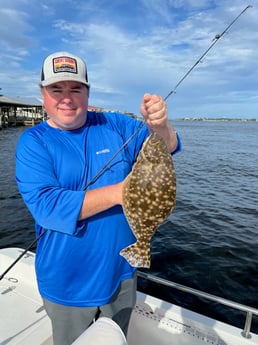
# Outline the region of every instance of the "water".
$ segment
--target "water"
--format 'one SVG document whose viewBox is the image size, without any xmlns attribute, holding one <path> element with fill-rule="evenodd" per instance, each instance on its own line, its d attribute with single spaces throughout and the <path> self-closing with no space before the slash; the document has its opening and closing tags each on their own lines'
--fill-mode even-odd
<svg viewBox="0 0 258 345">
<path fill-rule="evenodd" d="M 8 246 L 24 246 L 34 239 L 34 222 L 30 214 L 24 204 L 19 194 L 15 180 L 15 150 L 17 141 L 20 135 L 25 129 L 25 127 L 19 127 L 15 128 L 8 128 L 0 131 L 0 247 L 2 248 Z"/>
<path fill-rule="evenodd" d="M 175 210 L 169 218 L 157 231 L 152 241 L 152 262 L 150 273 L 179 283 L 247 305 L 258 308 L 258 226 L 258 122 L 219 122 L 175 121 L 174 126 L 180 134 L 183 144 L 183 151 L 174 157 L 177 175 L 177 202 Z M 18 192 L 14 178 L 14 154 L 17 141 L 24 128 L 9 128 L 0 131 L 0 247 L 11 246 L 27 247 L 34 239 L 34 223 Z M 194 310 L 241 327 L 244 325 L 244 314 L 203 300 L 193 296 L 188 296 L 173 289 L 169 290 L 140 279 L 139 284 L 140 290 L 151 293 Z M 258 321 L 255 317 L 252 330 L 258 333 Z"/>
</svg>

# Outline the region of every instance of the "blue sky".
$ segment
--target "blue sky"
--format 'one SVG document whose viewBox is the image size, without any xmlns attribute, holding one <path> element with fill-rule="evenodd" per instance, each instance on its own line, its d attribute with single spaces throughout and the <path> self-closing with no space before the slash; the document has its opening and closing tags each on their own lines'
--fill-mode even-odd
<svg viewBox="0 0 258 345">
<path fill-rule="evenodd" d="M 69 51 L 84 58 L 88 67 L 88 73 L 91 85 L 90 104 L 106 108 L 132 112 L 139 115 L 139 105 L 144 92 L 156 93 L 165 97 L 196 62 L 211 44 L 216 34 L 220 34 L 247 5 L 252 5 L 217 43 L 178 88 L 176 93 L 168 98 L 169 118 L 192 117 L 258 117 L 258 4 L 253 0 L 248 3 L 238 0 L 84 0 L 33 0 L 0 0 L 0 85 L 2 94 L 12 97 L 40 97 L 38 85 L 42 61 L 45 56 L 55 51 Z"/>
</svg>

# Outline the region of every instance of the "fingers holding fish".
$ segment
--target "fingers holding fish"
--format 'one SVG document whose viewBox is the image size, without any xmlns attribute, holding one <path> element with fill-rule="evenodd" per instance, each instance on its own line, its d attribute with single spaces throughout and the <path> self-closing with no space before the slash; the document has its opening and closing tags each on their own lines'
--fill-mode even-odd
<svg viewBox="0 0 258 345">
<path fill-rule="evenodd" d="M 157 95 L 152 95 L 147 93 L 144 94 L 140 109 L 146 123 L 151 131 L 156 133 L 159 137 L 164 139 L 167 147 L 168 152 L 174 152 L 178 144 L 177 139 L 176 133 L 170 123 L 169 124 L 167 106 L 165 101 L 162 97 Z"/>
<path fill-rule="evenodd" d="M 157 127 L 163 126 L 166 124 L 167 120 L 167 108 L 166 103 L 161 96 L 148 94 L 145 94 L 141 105 L 141 113 L 143 116 L 147 124 L 150 128 L 154 130 L 156 126 Z"/>
</svg>

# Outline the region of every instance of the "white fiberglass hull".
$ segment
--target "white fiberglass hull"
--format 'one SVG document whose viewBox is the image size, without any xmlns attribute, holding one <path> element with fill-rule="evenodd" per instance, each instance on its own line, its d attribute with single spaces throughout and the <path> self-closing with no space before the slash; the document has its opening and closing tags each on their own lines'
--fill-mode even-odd
<svg viewBox="0 0 258 345">
<path fill-rule="evenodd" d="M 129 345 L 169 345 L 202 345 L 206 344 L 221 345 L 251 345 L 258 344 L 258 335 L 250 333 L 250 337 L 245 339 L 242 335 L 242 330 L 169 303 L 162 300 L 138 292 L 137 303 L 133 312 L 130 324 L 127 341 Z M 41 298 L 37 290 L 34 268 L 34 253 L 28 252 L 4 277 L 0 282 L 0 304 L 1 308 L 0 327 L 0 344 L 3 345 L 52 345 L 51 326 L 50 321 L 43 308 Z M 22 252 L 24 250 L 17 248 L 0 249 L 0 274 L 6 270 Z"/>
</svg>

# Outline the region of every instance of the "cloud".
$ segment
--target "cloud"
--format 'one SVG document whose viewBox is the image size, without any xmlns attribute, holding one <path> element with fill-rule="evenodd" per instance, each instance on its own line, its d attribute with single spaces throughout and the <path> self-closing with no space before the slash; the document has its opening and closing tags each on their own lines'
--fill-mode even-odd
<svg viewBox="0 0 258 345">
<path fill-rule="evenodd" d="M 0 20 L 1 24 L 0 29 L 0 42 L 2 49 L 15 50 L 23 51 L 22 55 L 24 55 L 24 47 L 32 45 L 34 41 L 29 34 L 32 30 L 32 26 L 29 24 L 28 15 L 27 13 L 9 8 L 5 8 L 1 7 L 0 10 Z"/>
<path fill-rule="evenodd" d="M 29 92 L 24 86 L 23 76 L 26 76 L 26 85 L 30 86 L 30 93 L 38 93 L 37 83 L 42 59 L 45 55 L 58 50 L 68 50 L 85 58 L 92 87 L 91 94 L 91 102 L 96 105 L 131 111 L 138 112 L 140 100 L 144 92 L 152 92 L 166 96 L 197 61 L 210 45 L 216 34 L 220 34 L 241 11 L 244 7 L 241 0 L 210 1 L 140 0 L 135 4 L 128 0 L 122 2 L 101 0 L 97 4 L 94 0 L 82 1 L 67 0 L 66 6 L 61 6 L 61 0 L 44 0 L 39 4 L 29 6 L 28 0 L 14 0 L 11 7 L 5 3 L 0 12 L 0 21 L 7 9 L 12 25 L 16 20 L 18 24 L 13 31 L 0 28 L 3 49 L 0 57 L 0 61 L 3 66 L 6 60 L 11 61 L 13 71 L 0 71 L 1 85 L 23 85 L 19 93 Z M 258 38 L 257 21 L 258 9 L 252 8 L 241 17 L 198 64 L 182 83 L 175 94 L 167 101 L 178 116 L 198 110 L 204 113 L 212 113 L 224 107 L 228 114 L 231 105 L 231 113 L 238 111 L 240 102 L 247 112 L 253 115 L 257 100 L 255 96 L 258 91 L 256 62 L 258 58 L 256 43 Z M 15 77 L 17 82 L 11 83 Z"/>
</svg>

